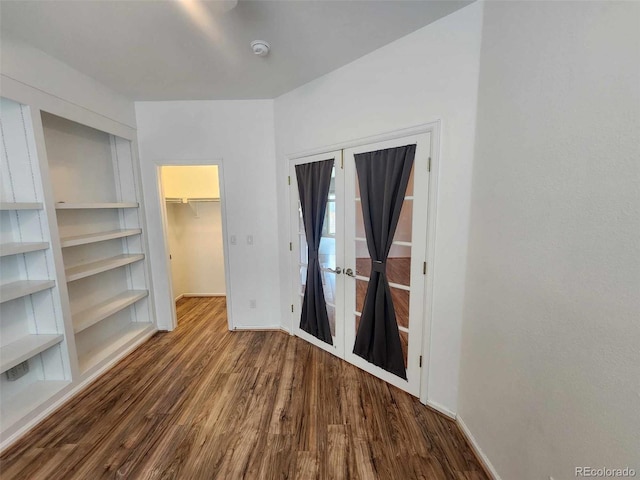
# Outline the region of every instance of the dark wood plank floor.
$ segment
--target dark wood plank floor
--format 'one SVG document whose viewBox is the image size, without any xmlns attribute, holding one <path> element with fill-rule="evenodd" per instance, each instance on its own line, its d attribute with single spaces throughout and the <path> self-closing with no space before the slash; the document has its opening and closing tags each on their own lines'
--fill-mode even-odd
<svg viewBox="0 0 640 480">
<path fill-rule="evenodd" d="M 178 302 L 179 327 L 172 333 L 158 333 L 2 455 L 0 462 L 2 479 L 201 479 L 399 479 L 487 479 L 454 423 L 420 404 L 418 400 L 360 370 L 299 339 L 280 332 L 227 332 L 224 299 L 190 298 Z"/>
</svg>

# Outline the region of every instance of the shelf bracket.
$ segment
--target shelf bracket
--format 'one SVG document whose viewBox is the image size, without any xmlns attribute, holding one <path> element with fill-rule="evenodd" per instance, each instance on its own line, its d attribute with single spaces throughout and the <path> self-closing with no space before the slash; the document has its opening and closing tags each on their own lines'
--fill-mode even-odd
<svg viewBox="0 0 640 480">
<path fill-rule="evenodd" d="M 189 201 L 187 202 L 193 213 L 195 218 L 200 218 L 199 215 L 198 202 L 195 202 Z"/>
</svg>

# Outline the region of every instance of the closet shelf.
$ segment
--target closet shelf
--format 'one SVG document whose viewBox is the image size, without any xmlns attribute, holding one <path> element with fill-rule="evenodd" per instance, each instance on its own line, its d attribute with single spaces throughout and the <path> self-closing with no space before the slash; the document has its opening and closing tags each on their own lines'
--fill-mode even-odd
<svg viewBox="0 0 640 480">
<path fill-rule="evenodd" d="M 90 276 L 137 262 L 144 259 L 144 254 L 122 254 L 116 256 L 88 263 L 66 268 L 65 271 L 67 282 L 71 282 Z"/>
<path fill-rule="evenodd" d="M 2 396 L 2 407 L 0 415 L 0 423 L 5 429 L 8 428 L 48 400 L 54 395 L 72 382 L 59 379 L 55 381 L 37 381 L 26 385 L 17 392 L 6 398 Z"/>
<path fill-rule="evenodd" d="M 132 323 L 104 340 L 101 345 L 88 351 L 83 354 L 79 355 L 79 365 L 80 369 L 83 374 L 99 364 L 106 359 L 135 340 L 154 330 L 154 326 L 150 323 Z"/>
<path fill-rule="evenodd" d="M 85 209 L 115 209 L 136 208 L 140 206 L 137 202 L 103 203 L 81 203 L 63 202 L 56 203 L 56 210 L 63 210 L 70 209 L 68 210 Z"/>
<path fill-rule="evenodd" d="M 142 230 L 138 228 L 136 229 L 117 230 L 88 234 L 65 237 L 61 238 L 61 247 L 63 248 L 99 242 L 108 240 L 121 238 L 141 234 Z"/>
<path fill-rule="evenodd" d="M 74 328 L 74 333 L 78 333 L 92 326 L 110 316 L 124 309 L 149 295 L 147 290 L 130 290 L 115 296 L 107 300 L 82 311 L 72 315 Z"/>
<path fill-rule="evenodd" d="M 49 289 L 55 286 L 55 281 L 51 280 L 22 280 L 0 285 L 0 303 L 2 303 L 22 297 L 45 290 Z"/>
<path fill-rule="evenodd" d="M 37 251 L 49 249 L 49 244 L 46 242 L 9 242 L 7 243 L 0 244 L 0 256 L 4 257 L 5 256 L 13 255 Z"/>
<path fill-rule="evenodd" d="M 64 338 L 62 334 L 51 334 L 39 335 L 33 334 L 22 337 L 15 341 L 4 346 L 0 347 L 0 374 L 6 371 L 51 347 L 61 342 Z"/>
<path fill-rule="evenodd" d="M 166 203 L 176 203 L 187 204 L 195 202 L 220 202 L 220 198 L 211 197 L 201 198 L 190 198 L 166 197 L 165 200 Z"/>
<path fill-rule="evenodd" d="M 0 210 L 4 211 L 11 210 L 39 210 L 43 208 L 43 204 L 38 202 L 0 202 Z"/>
</svg>

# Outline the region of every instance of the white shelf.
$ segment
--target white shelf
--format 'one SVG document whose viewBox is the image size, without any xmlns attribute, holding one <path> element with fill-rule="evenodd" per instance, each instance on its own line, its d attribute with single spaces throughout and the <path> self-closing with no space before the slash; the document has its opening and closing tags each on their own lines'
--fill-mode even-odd
<svg viewBox="0 0 640 480">
<path fill-rule="evenodd" d="M 222 200 L 218 197 L 204 197 L 200 198 L 192 197 L 194 198 L 189 197 L 185 198 L 170 197 L 166 197 L 164 202 L 170 203 L 174 203 L 187 204 L 197 202 L 219 202 Z"/>
<path fill-rule="evenodd" d="M 11 210 L 39 210 L 43 208 L 43 204 L 36 202 L 0 202 L 0 210 L 4 211 Z"/>
<path fill-rule="evenodd" d="M 4 429 L 11 427 L 14 423 L 27 415 L 65 387 L 71 383 L 68 381 L 60 380 L 54 381 L 37 381 L 27 385 L 19 391 L 7 398 L 2 398 L 0 409 L 0 423 Z"/>
<path fill-rule="evenodd" d="M 74 333 L 78 333 L 92 326 L 106 318 L 124 309 L 138 301 L 148 296 L 148 290 L 131 290 L 122 293 L 87 309 L 72 315 L 74 328 Z"/>
<path fill-rule="evenodd" d="M 13 342 L 0 347 L 0 374 L 6 371 L 51 347 L 61 342 L 64 338 L 62 334 L 53 334 L 37 335 L 33 334 L 24 336 Z"/>
<path fill-rule="evenodd" d="M 140 205 L 136 202 L 124 202 L 116 203 L 118 202 L 106 203 L 81 203 L 61 202 L 57 202 L 56 205 L 56 209 L 59 210 L 72 209 L 70 210 L 79 209 L 117 209 L 132 208 L 136 208 Z"/>
<path fill-rule="evenodd" d="M 71 247 L 114 239 L 116 239 L 141 234 L 142 230 L 139 228 L 135 229 L 118 230 L 95 233 L 61 238 L 61 248 Z"/>
<path fill-rule="evenodd" d="M 82 373 L 85 373 L 121 349 L 125 347 L 137 338 L 149 332 L 154 329 L 153 325 L 149 323 L 132 323 L 115 334 L 103 340 L 101 345 L 79 356 L 79 366 Z"/>
<path fill-rule="evenodd" d="M 0 303 L 2 303 L 22 297 L 48 289 L 49 289 L 55 286 L 55 281 L 51 280 L 22 280 L 0 285 Z"/>
<path fill-rule="evenodd" d="M 145 258 L 143 254 L 122 254 L 116 256 L 101 260 L 66 268 L 65 271 L 67 282 L 71 282 L 77 280 L 100 273 L 134 263 Z"/>
<path fill-rule="evenodd" d="M 49 244 L 45 242 L 7 242 L 9 243 L 0 244 L 0 256 L 6 256 L 19 254 L 37 251 L 42 250 L 49 248 Z"/>
</svg>

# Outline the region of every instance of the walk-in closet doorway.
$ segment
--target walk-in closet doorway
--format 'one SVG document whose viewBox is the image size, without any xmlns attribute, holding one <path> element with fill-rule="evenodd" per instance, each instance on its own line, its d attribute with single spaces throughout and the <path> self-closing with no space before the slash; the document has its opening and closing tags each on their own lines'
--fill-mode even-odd
<svg viewBox="0 0 640 480">
<path fill-rule="evenodd" d="M 225 236 L 225 224 L 224 205 L 221 184 L 221 165 L 165 165 L 159 167 L 165 248 L 168 261 L 168 270 L 172 302 L 172 311 L 174 327 L 178 325 L 176 306 L 190 298 L 206 298 L 225 309 L 228 286 L 228 265 L 224 242 Z"/>
</svg>

